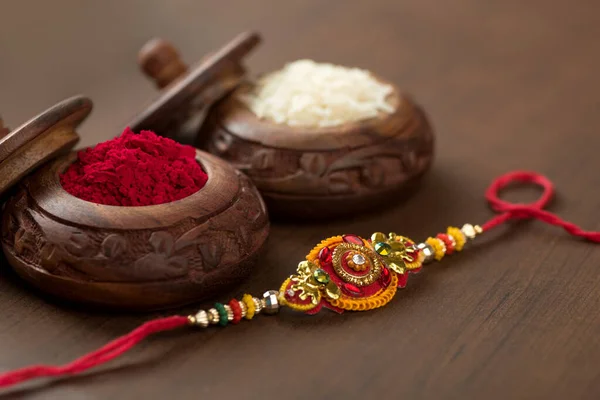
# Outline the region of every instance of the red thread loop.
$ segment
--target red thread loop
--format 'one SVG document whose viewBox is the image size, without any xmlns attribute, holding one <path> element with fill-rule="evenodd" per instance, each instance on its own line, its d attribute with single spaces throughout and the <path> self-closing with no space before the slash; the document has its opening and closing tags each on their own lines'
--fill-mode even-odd
<svg viewBox="0 0 600 400">
<path fill-rule="evenodd" d="M 552 225 L 561 227 L 571 234 L 600 244 L 600 232 L 586 231 L 583 230 L 575 224 L 565 221 L 556 215 L 542 209 L 551 201 L 554 194 L 554 186 L 550 180 L 544 176 L 535 172 L 521 171 L 513 171 L 501 176 L 494 180 L 487 190 L 485 195 L 492 209 L 501 214 L 491 219 L 481 227 L 485 231 L 491 229 L 511 219 L 537 219 Z M 542 195 L 537 201 L 527 204 L 516 204 L 508 202 L 499 198 L 498 193 L 514 182 L 527 184 L 532 183 L 540 186 L 544 189 Z"/>
</svg>

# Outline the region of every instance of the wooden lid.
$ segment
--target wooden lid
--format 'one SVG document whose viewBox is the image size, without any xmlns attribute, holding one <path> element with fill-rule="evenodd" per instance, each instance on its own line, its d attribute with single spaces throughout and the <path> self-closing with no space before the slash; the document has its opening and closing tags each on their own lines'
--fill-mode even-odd
<svg viewBox="0 0 600 400">
<path fill-rule="evenodd" d="M 18 128 L 8 133 L 0 122 L 0 196 L 36 168 L 46 162 L 70 151 L 80 139 L 74 129 L 90 114 L 92 107 L 92 101 L 85 97 L 77 96 L 63 101 L 57 104 L 33 118 Z"/>
<path fill-rule="evenodd" d="M 250 32 L 243 32 L 217 51 L 206 56 L 195 66 L 189 69 L 180 58 L 179 54 L 173 45 L 161 39 L 154 39 L 148 42 L 141 50 L 138 57 L 140 66 L 146 75 L 154 81 L 159 88 L 164 88 L 159 97 L 148 105 L 134 120 L 129 123 L 129 127 L 136 132 L 143 130 L 152 130 L 158 134 L 167 136 L 171 133 L 179 131 L 195 112 L 203 109 L 208 105 L 221 98 L 238 85 L 242 80 L 245 74 L 241 61 L 261 40 L 258 34 Z"/>
</svg>

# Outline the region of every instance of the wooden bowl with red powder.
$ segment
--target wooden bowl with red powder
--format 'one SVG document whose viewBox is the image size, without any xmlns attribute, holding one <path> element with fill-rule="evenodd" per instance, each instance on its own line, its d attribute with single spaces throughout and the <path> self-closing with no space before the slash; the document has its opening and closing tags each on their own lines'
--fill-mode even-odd
<svg viewBox="0 0 600 400">
<path fill-rule="evenodd" d="M 70 153 L 47 163 L 20 181 L 5 204 L 2 220 L 2 247 L 6 258 L 19 275 L 43 291 L 55 296 L 80 303 L 132 310 L 151 310 L 178 306 L 206 299 L 240 282 L 250 274 L 268 234 L 269 222 L 263 201 L 251 181 L 223 160 L 195 149 L 193 156 L 207 177 L 204 186 L 180 199 L 163 198 L 167 203 L 152 205 L 108 205 L 82 199 L 86 194 L 74 195 L 65 190 L 64 178 L 78 161 L 78 153 Z M 144 179 L 136 174 L 128 174 L 126 169 L 122 170 L 125 181 Z M 111 173 L 106 171 L 97 171 L 93 181 L 108 179 L 101 173 Z M 53 125 L 47 125 L 45 134 L 53 136 Z M 151 201 L 160 201 L 159 197 L 149 196 Z M 133 192 L 129 199 L 140 200 Z"/>
</svg>

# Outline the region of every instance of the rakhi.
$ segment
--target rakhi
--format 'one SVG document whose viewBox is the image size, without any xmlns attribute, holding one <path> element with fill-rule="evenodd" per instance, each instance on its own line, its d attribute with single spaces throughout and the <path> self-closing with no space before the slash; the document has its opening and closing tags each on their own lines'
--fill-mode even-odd
<svg viewBox="0 0 600 400">
<path fill-rule="evenodd" d="M 486 197 L 492 209 L 499 214 L 481 226 L 466 224 L 461 227 L 450 227 L 444 232 L 428 238 L 420 243 L 396 233 L 374 233 L 368 238 L 348 234 L 327 238 L 314 247 L 298 265 L 296 272 L 284 281 L 279 289 L 266 291 L 261 298 L 245 294 L 241 300 L 233 299 L 226 304 L 216 303 L 214 307 L 188 316 L 172 316 L 147 322 L 131 332 L 109 343 L 103 347 L 63 366 L 51 366 L 41 365 L 26 367 L 0 375 L 0 387 L 8 387 L 33 378 L 74 375 L 105 363 L 124 353 L 151 334 L 186 326 L 205 328 L 211 325 L 225 326 L 247 320 L 251 320 L 259 314 L 276 314 L 282 306 L 313 315 L 325 307 L 337 312 L 371 310 L 384 306 L 392 300 L 398 289 L 406 286 L 409 275 L 420 271 L 424 265 L 434 261 L 440 261 L 447 255 L 462 251 L 467 243 L 479 235 L 512 219 L 536 219 L 563 228 L 571 234 L 600 244 L 600 232 L 585 231 L 549 212 L 543 210 L 553 197 L 554 191 L 552 182 L 543 176 L 533 172 L 515 171 L 497 178 L 487 190 Z M 498 192 L 514 182 L 519 183 L 532 183 L 543 187 L 543 194 L 538 200 L 529 204 L 513 204 L 498 198 Z"/>
</svg>

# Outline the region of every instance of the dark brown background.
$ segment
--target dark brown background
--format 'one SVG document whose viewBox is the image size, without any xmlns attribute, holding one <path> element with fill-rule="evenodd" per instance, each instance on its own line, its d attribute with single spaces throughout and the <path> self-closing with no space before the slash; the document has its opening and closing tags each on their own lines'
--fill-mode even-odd
<svg viewBox="0 0 600 400">
<path fill-rule="evenodd" d="M 491 178 L 514 168 L 539 170 L 553 179 L 560 193 L 551 210 L 598 231 L 600 122 L 600 7 L 597 1 L 492 1 L 470 0 L 434 1 L 140 1 L 0 1 L 0 112 L 12 127 L 65 97 L 82 92 L 94 99 L 96 110 L 81 130 L 84 146 L 110 138 L 155 92 L 134 64 L 137 48 L 156 34 L 178 43 L 187 61 L 194 61 L 244 29 L 259 29 L 266 41 L 248 63 L 254 72 L 270 70 L 301 57 L 369 68 L 413 93 L 429 113 L 438 132 L 437 159 L 420 192 L 405 205 L 319 226 L 274 225 L 267 253 L 252 280 L 237 291 L 275 288 L 317 241 L 334 233 L 398 230 L 419 240 L 452 224 L 482 222 L 491 216 L 482 195 Z M 600 249 L 540 223 L 524 223 L 485 238 L 474 249 L 432 267 L 412 280 L 390 305 L 376 312 L 338 316 L 326 313 L 310 318 L 286 312 L 276 318 L 263 318 L 228 329 L 168 334 L 154 338 L 99 372 L 63 382 L 38 382 L 10 392 L 8 396 L 51 399 L 161 398 L 269 398 L 554 399 L 597 399 L 600 389 Z M 0 280 L 0 370 L 38 362 L 63 363 L 140 324 L 152 316 L 91 313 L 46 301 L 5 270 Z M 508 198 L 530 199 L 536 192 L 521 191 Z"/>
</svg>

